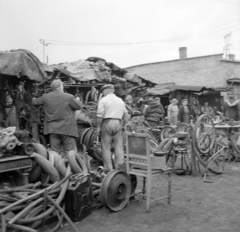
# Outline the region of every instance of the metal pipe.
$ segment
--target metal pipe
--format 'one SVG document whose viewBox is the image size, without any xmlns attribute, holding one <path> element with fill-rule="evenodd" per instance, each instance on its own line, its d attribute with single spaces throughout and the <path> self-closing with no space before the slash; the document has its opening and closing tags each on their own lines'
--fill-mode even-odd
<svg viewBox="0 0 240 232">
<path fill-rule="evenodd" d="M 37 230 L 24 226 L 15 224 L 11 224 L 13 225 L 7 225 L 9 228 L 16 229 L 23 231 L 30 232 L 37 232 Z"/>
<path fill-rule="evenodd" d="M 6 222 L 5 217 L 2 213 L 1 218 L 2 230 L 0 231 L 5 232 L 6 232 Z"/>
</svg>

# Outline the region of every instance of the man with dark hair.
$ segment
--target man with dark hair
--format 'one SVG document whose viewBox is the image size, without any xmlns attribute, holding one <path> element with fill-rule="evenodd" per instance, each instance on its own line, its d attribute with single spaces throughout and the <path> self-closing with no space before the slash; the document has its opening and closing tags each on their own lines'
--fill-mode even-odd
<svg viewBox="0 0 240 232">
<path fill-rule="evenodd" d="M 122 130 L 122 126 L 125 126 L 128 120 L 128 113 L 125 107 L 125 104 L 121 98 L 117 97 L 114 93 L 114 85 L 108 84 L 103 86 L 101 90 L 104 97 L 99 101 L 97 113 L 97 131 L 100 132 L 101 130 L 101 138 L 102 154 L 104 166 L 104 171 L 107 172 L 113 170 L 111 155 L 111 148 L 114 149 L 115 158 L 114 161 L 115 168 L 119 168 L 119 167 L 123 162 L 123 145 Z"/>
<path fill-rule="evenodd" d="M 57 79 L 52 82 L 51 85 L 52 92 L 43 95 L 37 99 L 33 98 L 32 103 L 35 105 L 43 105 L 45 113 L 44 124 L 44 135 L 50 135 L 50 140 L 51 148 L 58 153 L 62 152 L 62 147 L 66 153 L 71 150 L 76 150 L 76 137 L 78 137 L 76 120 L 75 119 L 75 110 L 81 110 L 81 101 L 77 100 L 71 95 L 67 93 L 64 93 L 63 88 L 63 84 L 61 80 Z"/>
</svg>

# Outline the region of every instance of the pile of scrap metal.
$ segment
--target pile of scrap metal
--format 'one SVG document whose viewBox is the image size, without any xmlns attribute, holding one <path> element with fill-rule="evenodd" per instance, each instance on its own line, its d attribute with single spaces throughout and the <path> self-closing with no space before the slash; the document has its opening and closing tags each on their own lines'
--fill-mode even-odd
<svg viewBox="0 0 240 232">
<path fill-rule="evenodd" d="M 79 231 L 73 223 L 79 221 L 90 214 L 93 206 L 104 206 L 114 211 L 122 210 L 128 203 L 131 191 L 135 190 L 131 186 L 130 177 L 124 172 L 115 170 L 107 174 L 103 173 L 101 168 L 95 172 L 90 172 L 90 169 L 85 146 L 81 146 L 82 152 L 69 151 L 66 155 L 66 157 L 62 157 L 57 153 L 46 148 L 42 145 L 33 141 L 25 131 L 16 131 L 16 128 L 8 128 L 0 131 L 0 145 L 2 158 L 0 161 L 0 177 L 6 172 L 4 188 L 0 190 L 0 211 L 2 232 L 5 232 L 14 229 L 29 231 L 37 231 L 34 229 L 54 218 L 59 219 L 52 231 L 56 231 L 62 224 L 64 218 L 74 230 Z M 124 186 L 125 190 L 121 195 L 121 200 L 119 200 L 116 185 L 116 180 L 119 185 Z M 14 164 L 9 165 L 9 160 L 15 160 Z M 22 179 L 21 184 L 16 182 L 17 179 Z M 14 179 L 10 177 L 14 169 Z M 24 163 L 25 160 L 30 160 L 30 163 Z"/>
<path fill-rule="evenodd" d="M 53 70 L 53 75 L 52 79 L 48 81 L 48 87 L 45 83 L 45 89 L 48 89 L 51 81 L 57 78 L 61 79 L 64 83 L 64 87 L 65 91 L 80 99 L 83 103 L 83 109 L 75 113 L 79 128 L 79 138 L 77 139 L 78 145 L 84 143 L 89 149 L 96 141 L 96 132 L 94 128 L 96 125 L 96 116 L 98 103 L 102 96 L 99 90 L 105 84 L 113 84 L 115 88 L 115 94 L 123 99 L 129 92 L 133 95 L 142 90 L 154 85 L 154 83 L 145 80 L 133 73 L 130 73 L 125 70 L 120 68 L 114 64 L 107 61 L 101 58 L 95 57 L 91 57 L 85 60 L 79 60 L 75 62 L 65 63 L 50 65 Z"/>
</svg>

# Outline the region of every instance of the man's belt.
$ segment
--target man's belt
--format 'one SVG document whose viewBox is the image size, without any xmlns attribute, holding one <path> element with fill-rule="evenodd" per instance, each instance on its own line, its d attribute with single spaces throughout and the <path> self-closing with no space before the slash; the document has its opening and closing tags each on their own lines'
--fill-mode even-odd
<svg viewBox="0 0 240 232">
<path fill-rule="evenodd" d="M 123 119 L 113 118 L 105 118 L 102 120 L 120 120 L 121 121 Z"/>
</svg>

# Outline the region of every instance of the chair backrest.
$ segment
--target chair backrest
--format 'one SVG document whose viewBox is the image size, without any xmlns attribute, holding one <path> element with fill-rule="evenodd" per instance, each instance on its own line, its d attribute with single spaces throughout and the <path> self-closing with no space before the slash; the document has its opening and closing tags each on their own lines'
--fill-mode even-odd
<svg viewBox="0 0 240 232">
<path fill-rule="evenodd" d="M 131 133 L 127 132 L 126 135 L 126 146 L 127 166 L 127 173 L 130 174 L 136 174 L 136 172 L 141 172 L 141 170 L 146 173 L 150 173 L 151 171 L 151 162 L 150 151 L 149 136 L 148 134 L 138 133 Z"/>
</svg>

